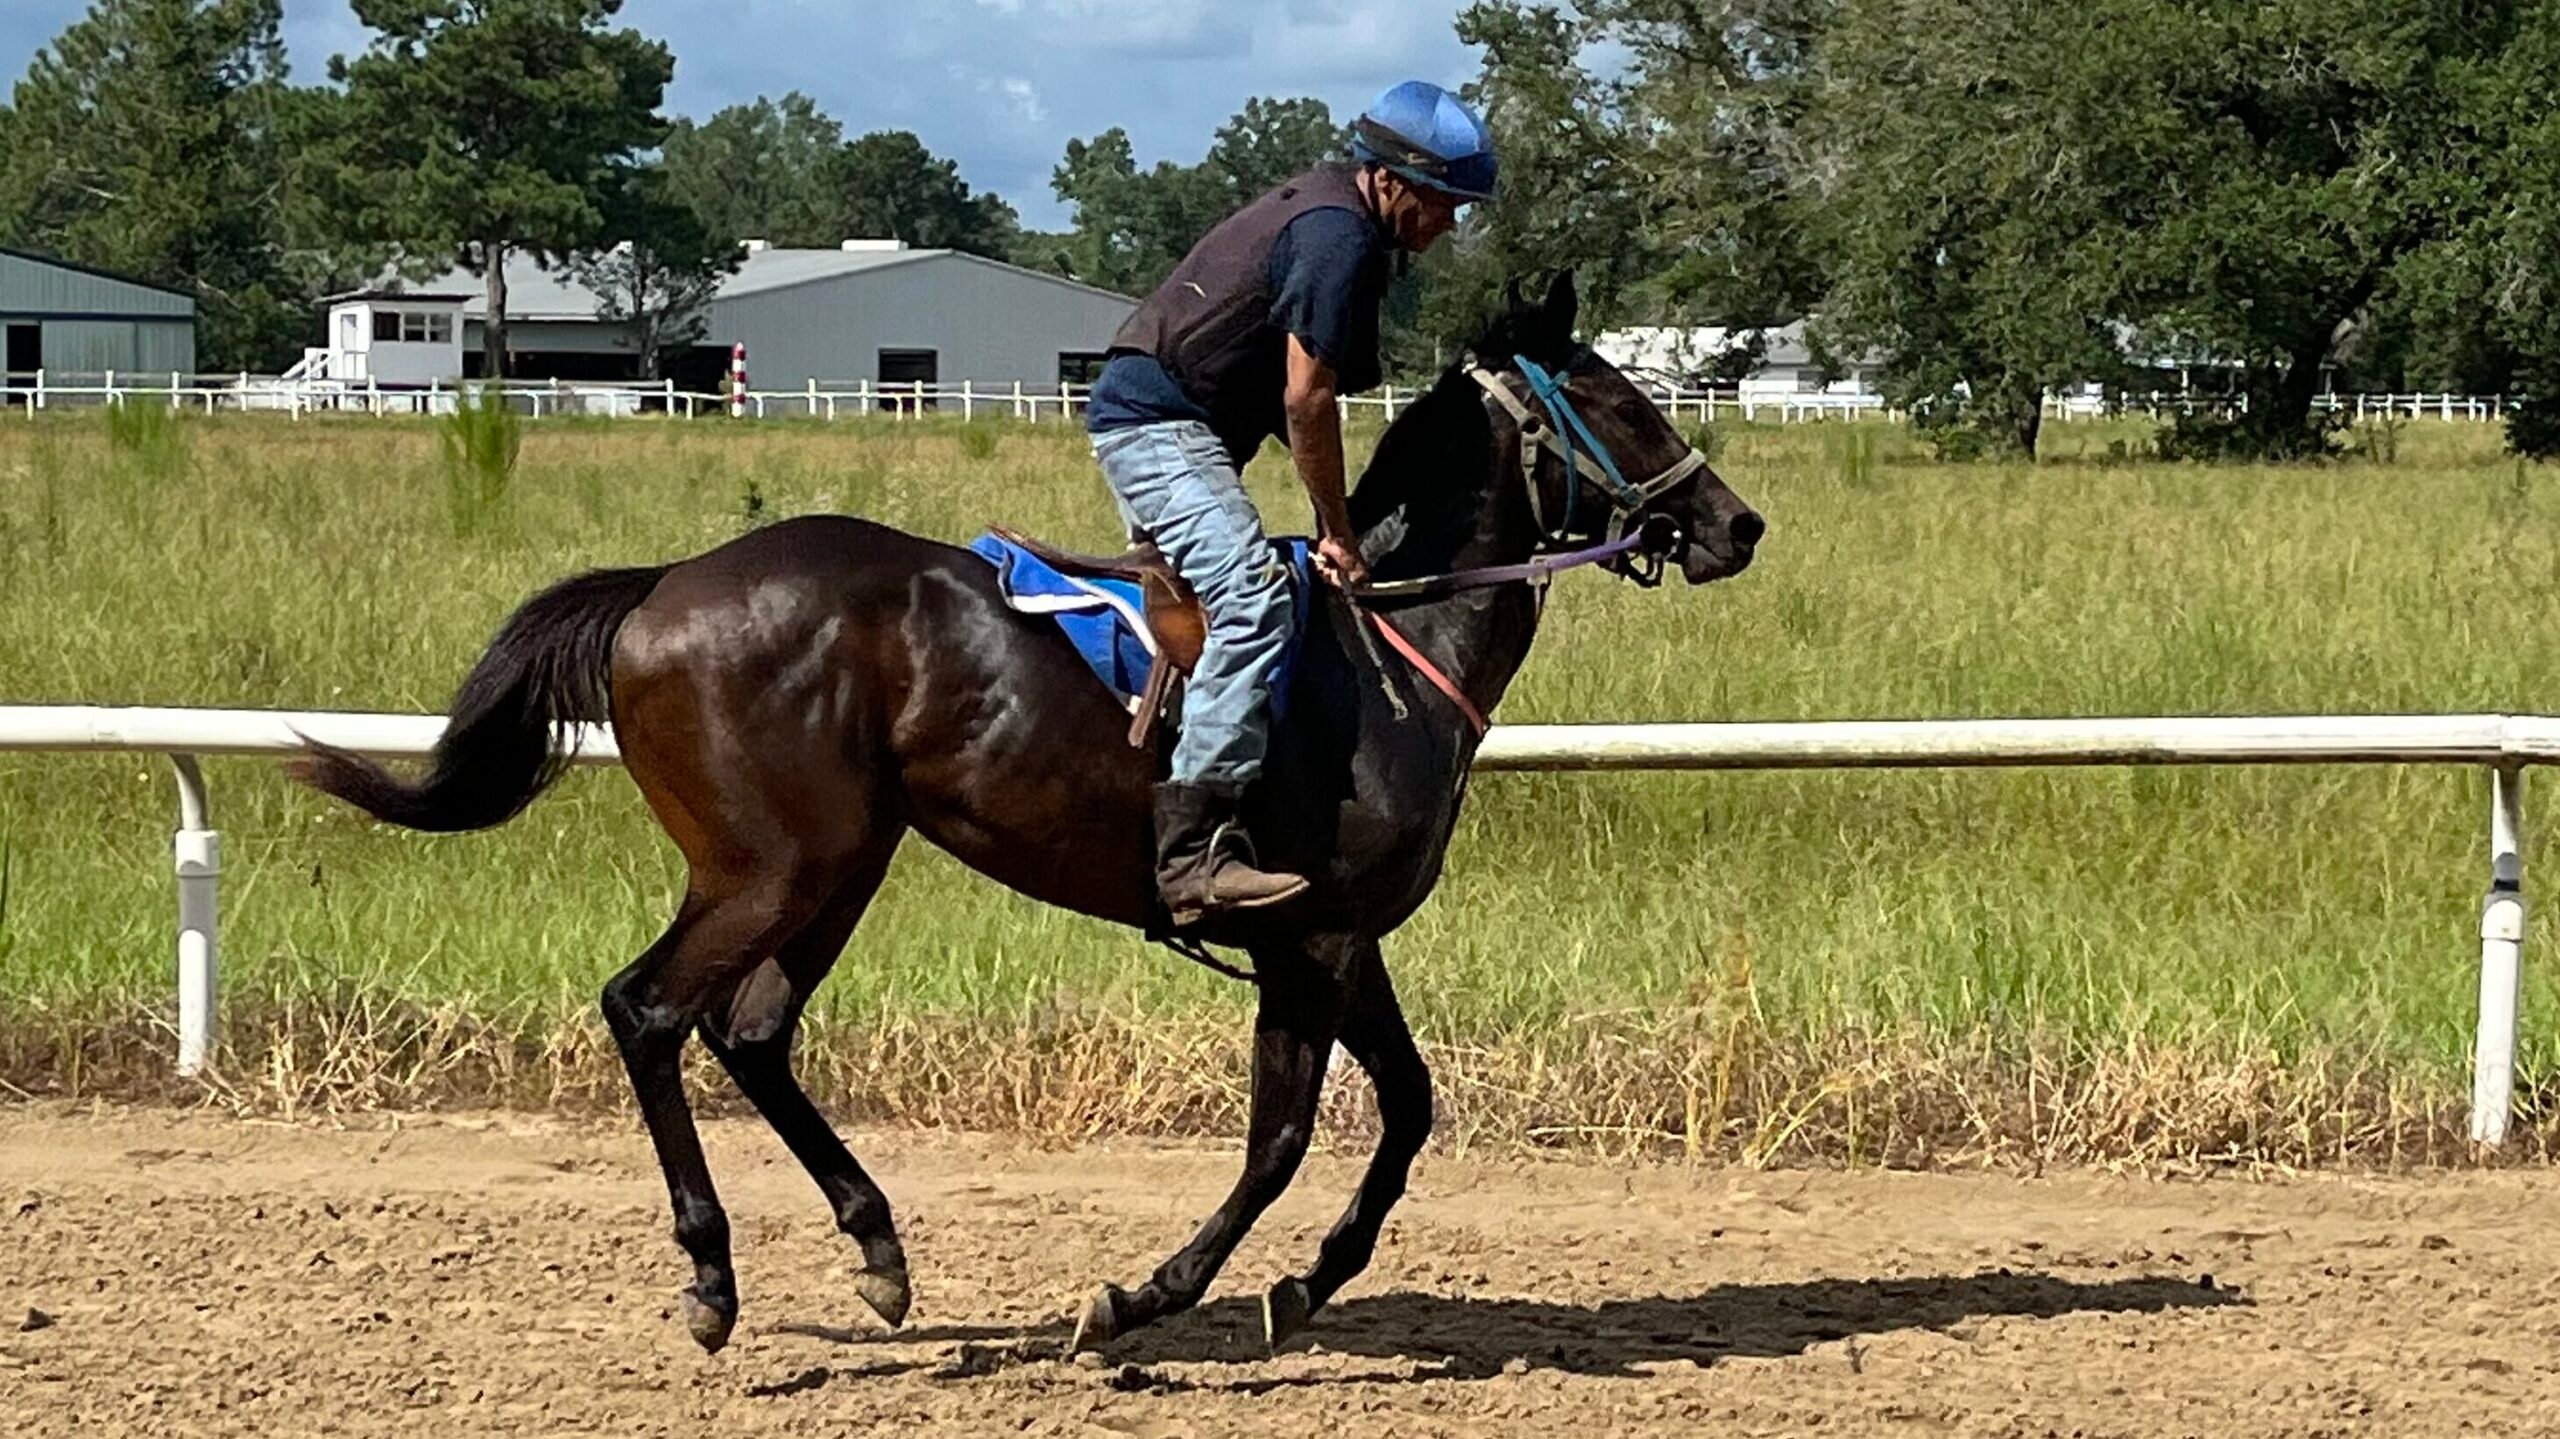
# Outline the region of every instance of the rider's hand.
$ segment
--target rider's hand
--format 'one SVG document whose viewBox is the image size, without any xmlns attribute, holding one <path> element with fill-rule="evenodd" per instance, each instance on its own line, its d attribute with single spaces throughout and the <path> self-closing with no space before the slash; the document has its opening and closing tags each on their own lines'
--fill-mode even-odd
<svg viewBox="0 0 2560 1439">
<path fill-rule="evenodd" d="M 1357 543 L 1329 536 L 1318 540 L 1316 555 L 1318 569 L 1338 586 L 1347 587 L 1365 584 L 1368 579 L 1368 567 Z"/>
</svg>

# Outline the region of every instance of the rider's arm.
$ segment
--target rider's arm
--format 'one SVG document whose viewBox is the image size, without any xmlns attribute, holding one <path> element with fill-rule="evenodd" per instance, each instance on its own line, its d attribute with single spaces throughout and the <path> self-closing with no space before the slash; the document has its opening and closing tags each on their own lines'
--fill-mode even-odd
<svg viewBox="0 0 2560 1439">
<path fill-rule="evenodd" d="M 1357 549 L 1347 508 L 1345 468 L 1335 374 L 1331 366 L 1310 351 L 1297 335 L 1288 337 L 1286 390 L 1284 396 L 1289 448 L 1299 476 L 1314 505 L 1320 536 Z"/>
</svg>

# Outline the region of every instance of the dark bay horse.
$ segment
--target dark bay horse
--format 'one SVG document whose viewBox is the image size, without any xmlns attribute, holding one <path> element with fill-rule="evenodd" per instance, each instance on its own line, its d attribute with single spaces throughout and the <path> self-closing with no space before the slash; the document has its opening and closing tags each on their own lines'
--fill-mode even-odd
<svg viewBox="0 0 2560 1439">
<path fill-rule="evenodd" d="M 909 1311 L 908 1267 L 886 1199 L 796 1082 L 789 1050 L 802 1009 L 837 958 L 909 831 L 1029 897 L 1138 928 L 1157 922 L 1149 803 L 1159 761 L 1125 744 L 1126 716 L 1049 621 L 1008 610 L 988 564 L 966 551 L 851 517 L 804 517 L 772 525 L 676 565 L 585 573 L 530 599 L 506 622 L 459 690 L 429 771 L 414 783 L 326 746 L 295 765 L 300 778 L 389 822 L 438 832 L 490 827 L 516 815 L 559 773 L 555 726 L 610 719 L 630 775 L 689 865 L 687 892 L 665 934 L 604 986 L 602 1002 L 668 1183 L 678 1242 L 696 1268 L 682 1299 L 691 1334 L 709 1350 L 726 1343 L 738 1311 L 729 1232 L 680 1083 L 679 1051 L 698 1034 L 815 1180 L 865 1260 L 856 1291 L 892 1327 Z M 1264 1299 L 1269 1340 L 1285 1341 L 1365 1265 L 1432 1122 L 1431 1087 L 1379 951 L 1436 884 L 1479 736 L 1457 703 L 1363 633 L 1366 618 L 1329 588 L 1309 619 L 1289 705 L 1249 815 L 1267 861 L 1315 881 L 1309 895 L 1240 936 L 1259 978 L 1243 1176 L 1191 1241 L 1133 1290 L 1107 1285 L 1080 1317 L 1078 1344 L 1096 1344 L 1195 1304 L 1249 1227 L 1289 1182 L 1307 1146 L 1328 1056 L 1337 1041 L 1373 1078 L 1382 1136 L 1357 1192 L 1304 1275 L 1279 1281 Z M 1741 571 L 1764 527 L 1623 375 L 1571 339 L 1576 303 L 1568 274 L 1537 304 L 1514 303 L 1474 352 L 1389 427 L 1351 502 L 1377 581 L 1523 562 L 1545 547 L 1661 516 L 1679 529 L 1675 562 L 1692 585 Z M 1531 647 L 1543 596 L 1512 583 L 1400 609 L 1394 623 L 1482 713 L 1491 712 Z M 1550 370 L 1599 449 L 1627 473 L 1671 481 L 1634 499 L 1538 444 L 1530 385 Z"/>
</svg>

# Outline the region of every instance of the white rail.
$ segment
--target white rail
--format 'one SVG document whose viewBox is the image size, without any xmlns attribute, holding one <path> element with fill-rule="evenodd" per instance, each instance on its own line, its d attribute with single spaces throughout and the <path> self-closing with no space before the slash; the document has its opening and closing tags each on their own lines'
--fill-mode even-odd
<svg viewBox="0 0 2560 1439">
<path fill-rule="evenodd" d="M 2525 767 L 2560 763 L 2560 717 L 2481 715 L 2110 718 L 1937 721 L 1500 726 L 1489 734 L 1477 758 L 1480 769 L 1533 771 L 2198 764 L 2466 763 L 2490 772 L 2489 886 L 2480 929 L 2482 953 L 2471 1131 L 2486 1146 L 2504 1142 L 2512 1109 L 2517 1005 L 2524 924 L 2522 788 Z M 446 721 L 433 716 L 150 708 L 0 706 L 0 751 L 166 753 L 176 766 L 180 803 L 175 853 L 179 898 L 179 1071 L 191 1075 L 211 1061 L 218 962 L 216 892 L 221 861 L 198 757 L 296 754 L 309 737 L 382 759 L 415 759 L 429 754 Z M 564 738 L 580 763 L 618 763 L 611 735 L 584 725 Z"/>
<path fill-rule="evenodd" d="M 812 379 L 795 388 L 716 392 L 681 389 L 672 381 L 470 381 L 386 386 L 375 379 L 337 380 L 291 371 L 277 376 L 34 372 L 0 377 L 0 412 L 15 408 L 30 418 L 51 408 L 153 402 L 184 410 L 283 413 L 293 417 L 329 413 L 411 415 L 451 413 L 460 392 L 495 388 L 532 416 L 669 414 L 812 419 L 875 416 L 908 419 L 930 412 L 967 419 L 1002 416 L 1025 422 L 1076 418 L 1089 397 L 1090 385 L 961 382 L 952 384 Z M 1675 419 L 1795 422 L 1879 417 L 1899 421 L 1904 414 L 1875 391 L 1782 390 L 1760 387 L 1708 388 L 1648 382 L 1648 398 Z M 2478 422 L 2502 421 L 2511 404 L 2505 397 L 2436 393 L 2323 393 L 2311 402 L 2315 411 L 2351 413 L 2359 420 L 2402 418 Z M 2119 415 L 2224 414 L 2246 410 L 2246 398 L 2154 390 L 2145 394 L 2049 394 L 2043 402 L 2048 416 L 2067 421 Z M 1390 420 L 1422 392 L 1411 386 L 1386 385 L 1377 392 L 1340 398 L 1343 414 L 1369 409 Z"/>
</svg>

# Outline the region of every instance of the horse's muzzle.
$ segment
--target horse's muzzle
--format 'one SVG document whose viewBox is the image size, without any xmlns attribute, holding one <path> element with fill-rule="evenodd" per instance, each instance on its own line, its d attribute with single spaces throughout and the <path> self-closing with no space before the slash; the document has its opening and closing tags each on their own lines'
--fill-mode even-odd
<svg viewBox="0 0 2560 1439">
<path fill-rule="evenodd" d="M 1727 517 L 1708 534 L 1688 540 L 1679 558 L 1682 575 L 1692 586 L 1738 575 L 1751 564 L 1767 524 L 1756 512 L 1745 508 Z"/>
</svg>

